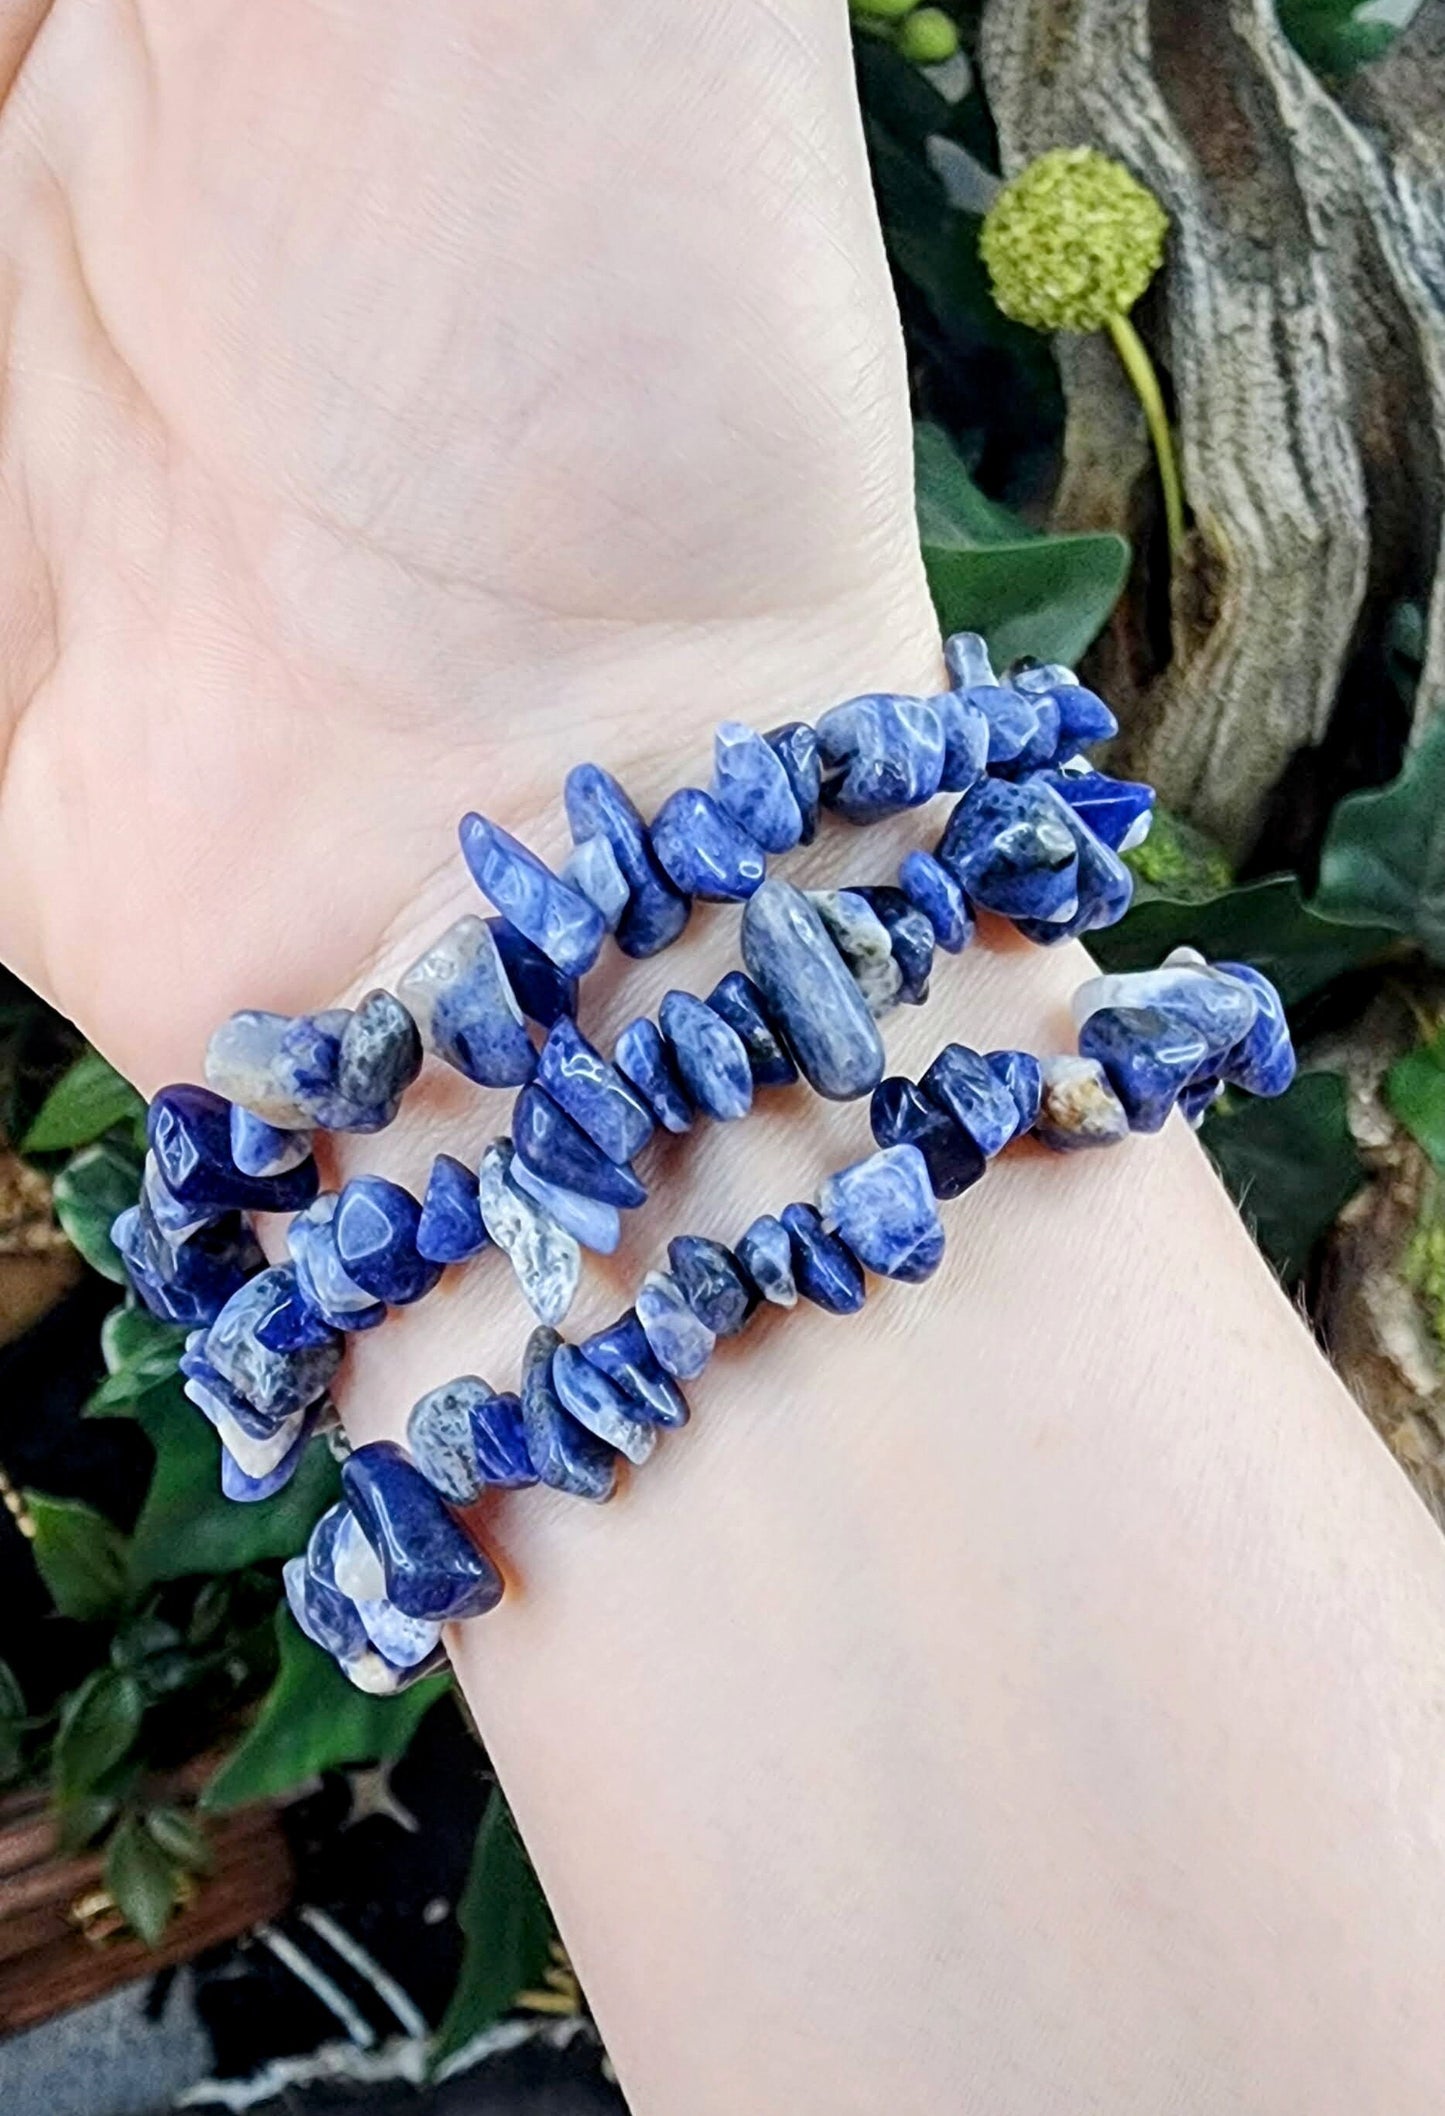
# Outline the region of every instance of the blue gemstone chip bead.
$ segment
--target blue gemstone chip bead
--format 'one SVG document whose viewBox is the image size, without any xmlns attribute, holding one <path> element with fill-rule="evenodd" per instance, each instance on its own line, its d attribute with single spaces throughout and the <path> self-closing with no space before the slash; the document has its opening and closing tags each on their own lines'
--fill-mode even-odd
<svg viewBox="0 0 1445 2116">
<path fill-rule="evenodd" d="M 1122 855 L 1142 844 L 1148 835 L 1155 803 L 1154 790 L 1145 783 L 1119 780 L 1077 764 L 1047 773 L 1044 779 L 1109 849 Z"/>
<path fill-rule="evenodd" d="M 312 1152 L 311 1132 L 285 1129 L 271 1125 L 238 1104 L 230 1104 L 230 1140 L 231 1154 L 237 1168 L 245 1174 L 260 1177 L 275 1177 L 289 1172 L 304 1164 Z"/>
<path fill-rule="evenodd" d="M 747 1049 L 737 1031 L 721 1015 L 693 995 L 675 989 L 665 995 L 658 1012 L 659 1025 L 672 1062 L 695 1108 L 719 1122 L 735 1121 L 747 1115 L 753 1103 L 753 1076 Z"/>
<path fill-rule="evenodd" d="M 562 1320 L 570 1307 L 580 1279 L 581 1253 L 577 1238 L 534 1199 L 509 1180 L 515 1155 L 511 1139 L 504 1138 L 492 1141 L 483 1153 L 478 1173 L 479 1201 L 483 1224 L 492 1240 L 506 1253 L 526 1299 L 541 1321 L 552 1325 Z"/>
<path fill-rule="evenodd" d="M 747 903 L 740 922 L 743 962 L 796 1062 L 814 1090 L 830 1099 L 847 1100 L 869 1092 L 883 1074 L 884 1054 L 877 1027 L 858 988 L 813 903 L 791 884 L 769 879 Z"/>
<path fill-rule="evenodd" d="M 941 718 L 929 701 L 883 694 L 857 697 L 827 711 L 815 729 L 824 770 L 823 800 L 852 822 L 868 823 L 928 802 L 939 789 L 944 771 L 945 741 Z"/>
<path fill-rule="evenodd" d="M 886 1148 L 907 1144 L 916 1148 L 923 1157 L 935 1197 L 947 1200 L 960 1195 L 984 1174 L 988 1158 L 972 1135 L 945 1109 L 918 1085 L 901 1076 L 889 1076 L 874 1090 L 870 1106 L 870 1126 L 877 1145 Z"/>
<path fill-rule="evenodd" d="M 658 1124 L 674 1135 L 689 1131 L 695 1112 L 658 1026 L 647 1017 L 640 1017 L 624 1027 L 614 1047 L 613 1058 L 618 1069 L 643 1098 Z"/>
<path fill-rule="evenodd" d="M 958 953 L 967 947 L 974 935 L 974 921 L 967 899 L 958 883 L 933 855 L 921 850 L 914 850 L 904 857 L 898 872 L 899 886 L 908 899 L 929 921 L 936 943 L 948 953 Z"/>
<path fill-rule="evenodd" d="M 794 1272 L 792 1243 L 787 1228 L 774 1216 L 764 1214 L 753 1221 L 735 1246 L 735 1254 L 741 1267 L 762 1298 L 770 1304 L 789 1309 L 796 1304 L 798 1290 Z"/>
<path fill-rule="evenodd" d="M 799 1202 L 784 1206 L 780 1219 L 790 1237 L 795 1282 L 799 1293 L 814 1304 L 831 1313 L 854 1313 L 863 1306 L 866 1294 L 861 1268 L 844 1242 L 824 1228 L 820 1215 L 813 1207 Z"/>
<path fill-rule="evenodd" d="M 412 1408 L 407 1425 L 407 1446 L 418 1469 L 453 1506 L 473 1505 L 487 1487 L 514 1489 L 534 1485 L 538 1480 L 526 1443 L 518 1397 L 495 1390 L 476 1376 L 462 1376 L 422 1396 Z"/>
<path fill-rule="evenodd" d="M 821 810 L 822 764 L 817 734 L 809 723 L 792 721 L 770 731 L 763 737 L 782 765 L 801 818 L 800 844 L 810 844 L 815 837 Z"/>
<path fill-rule="evenodd" d="M 345 1105 L 359 1109 L 393 1111 L 421 1068 L 424 1050 L 417 1025 L 408 1008 L 390 992 L 381 989 L 368 994 L 351 1013 L 340 1036 L 334 1091 Z"/>
<path fill-rule="evenodd" d="M 560 1342 L 553 1354 L 550 1380 L 563 1406 L 577 1423 L 613 1448 L 636 1467 L 648 1460 L 656 1446 L 660 1431 L 656 1423 L 642 1416 L 635 1402 L 575 1345 Z"/>
<path fill-rule="evenodd" d="M 966 694 L 955 691 L 938 695 L 927 701 L 940 720 L 944 737 L 944 761 L 939 783 L 939 791 L 960 793 L 968 789 L 986 770 L 989 758 L 991 731 L 987 716 Z"/>
<path fill-rule="evenodd" d="M 236 1290 L 265 1262 L 248 1224 L 237 1213 L 210 1220 L 192 1236 L 175 1243 L 163 1235 L 143 1203 L 121 1212 L 110 1232 L 134 1288 L 153 1315 L 174 1324 L 194 1327 L 211 1322 Z"/>
<path fill-rule="evenodd" d="M 1151 1134 L 1160 1131 L 1182 1094 L 1194 1081 L 1210 1057 L 1205 1035 L 1180 1016 L 1147 1007 L 1105 1007 L 1090 1014 L 1079 1034 L 1080 1057 L 1098 1062 L 1128 1116 L 1130 1130 Z"/>
<path fill-rule="evenodd" d="M 1052 945 L 1116 923 L 1129 908 L 1133 893 L 1133 877 L 1130 869 L 1089 827 L 1082 817 L 1038 778 L 1030 783 L 1055 804 L 1075 839 L 1077 858 L 1077 901 L 1072 914 L 1042 921 L 1026 917 L 1016 920 L 1020 931 L 1028 938 L 1042 945 Z"/>
<path fill-rule="evenodd" d="M 1041 1105 L 1035 1128 L 1037 1137 L 1048 1147 L 1063 1152 L 1104 1147 L 1120 1142 L 1129 1136 L 1129 1117 L 1098 1061 L 1083 1056 L 1061 1055 L 1043 1060 Z"/>
<path fill-rule="evenodd" d="M 642 1205 L 648 1192 L 629 1164 L 612 1161 L 535 1082 L 520 1092 L 513 1109 L 513 1141 L 518 1158 L 536 1175 L 559 1188 L 627 1210 Z"/>
<path fill-rule="evenodd" d="M 925 1159 L 917 1147 L 904 1143 L 879 1150 L 868 1158 L 832 1174 L 820 1188 L 817 1208 L 824 1231 L 837 1234 L 860 1263 L 879 1275 L 916 1283 L 932 1274 L 942 1259 L 945 1242 Z"/>
<path fill-rule="evenodd" d="M 668 1247 L 668 1267 L 691 1310 L 715 1336 L 733 1336 L 745 1326 L 755 1303 L 747 1283 L 730 1251 L 721 1243 L 706 1237 L 683 1236 L 672 1239 Z"/>
<path fill-rule="evenodd" d="M 378 1326 L 386 1317 L 386 1304 L 349 1275 L 343 1266 L 336 1245 L 334 1225 L 339 1198 L 336 1193 L 324 1193 L 307 1210 L 294 1216 L 286 1236 L 302 1300 L 309 1309 L 333 1328 L 350 1332 Z"/>
<path fill-rule="evenodd" d="M 715 730 L 713 796 L 719 806 L 767 854 L 783 853 L 798 844 L 803 834 L 803 814 L 787 770 L 776 748 L 763 736 L 739 721 L 725 721 Z"/>
<path fill-rule="evenodd" d="M 411 965 L 398 982 L 398 994 L 413 1015 L 426 1048 L 477 1084 L 500 1087 L 520 1085 L 530 1078 L 537 1060 L 518 1001 L 508 977 L 492 930 L 485 919 L 472 913 L 458 920 Z"/>
<path fill-rule="evenodd" d="M 524 1016 L 546 1031 L 560 1018 L 577 1014 L 579 991 L 578 979 L 561 971 L 547 956 L 503 917 L 486 921 L 515 999 Z"/>
<path fill-rule="evenodd" d="M 634 1309 L 629 1309 L 621 1318 L 584 1340 L 580 1348 L 585 1356 L 632 1399 L 640 1415 L 663 1427 L 679 1427 L 687 1422 L 690 1410 L 679 1386 L 657 1360 Z"/>
<path fill-rule="evenodd" d="M 502 827 L 472 811 L 463 818 L 459 832 L 462 854 L 474 881 L 502 917 L 546 955 L 565 976 L 583 976 L 595 963 L 607 930 L 595 906 Z"/>
<path fill-rule="evenodd" d="M 563 1017 L 550 1030 L 539 1057 L 536 1084 L 584 1132 L 607 1158 L 621 1166 L 629 1162 L 648 1144 L 656 1126 L 645 1101 L 617 1069 L 582 1034 L 573 1021 Z"/>
<path fill-rule="evenodd" d="M 553 1361 L 562 1341 L 555 1330 L 542 1324 L 529 1337 L 523 1359 L 520 1397 L 527 1448 L 542 1484 L 567 1494 L 602 1503 L 612 1497 L 617 1485 L 617 1453 L 566 1410 L 552 1380 Z"/>
<path fill-rule="evenodd" d="M 811 890 L 807 898 L 820 916 L 832 942 L 849 971 L 874 1019 L 883 1017 L 899 1003 L 904 978 L 889 931 L 861 889 Z"/>
<path fill-rule="evenodd" d="M 1079 905 L 1078 848 L 1067 805 L 1036 780 L 1013 782 L 989 778 L 979 782 L 954 808 L 937 847 L 937 857 L 972 904 L 1008 918 L 1050 922 L 1072 917 Z"/>
<path fill-rule="evenodd" d="M 1001 1080 L 980 1054 L 960 1044 L 950 1044 L 937 1054 L 921 1078 L 922 1091 L 946 1111 L 975 1142 L 988 1160 L 993 1158 L 1019 1131 L 1020 1109 L 1009 1086 Z"/>
<path fill-rule="evenodd" d="M 635 1299 L 635 1312 L 654 1356 L 663 1369 L 676 1380 L 687 1381 L 702 1372 L 712 1354 L 716 1335 L 692 1308 L 676 1278 L 670 1272 L 654 1271 L 647 1273 Z"/>
<path fill-rule="evenodd" d="M 798 1080 L 798 1070 L 770 1018 L 760 991 L 744 971 L 733 971 L 726 974 L 707 996 L 706 1005 L 737 1033 L 745 1049 L 755 1087 L 790 1085 Z"/>
<path fill-rule="evenodd" d="M 381 1563 L 387 1597 L 404 1616 L 440 1623 L 485 1614 L 502 1598 L 503 1584 L 497 1569 L 454 1519 L 441 1496 L 396 1443 L 379 1440 L 354 1449 L 341 1468 L 344 1495 L 366 1539 Z"/>
<path fill-rule="evenodd" d="M 214 1091 L 198 1085 L 178 1084 L 158 1090 L 147 1111 L 147 1141 L 160 1178 L 169 1196 L 181 1205 L 204 1214 L 233 1210 L 293 1212 L 311 1203 L 320 1187 L 316 1165 L 309 1152 L 287 1169 L 272 1175 L 251 1175 L 237 1167 L 232 1148 L 232 1105 Z"/>
<path fill-rule="evenodd" d="M 1214 967 L 1248 986 L 1256 998 L 1257 1010 L 1253 1024 L 1231 1049 L 1221 1070 L 1223 1080 L 1244 1092 L 1269 1099 L 1283 1094 L 1296 1077 L 1297 1063 L 1281 996 L 1269 979 L 1249 965 L 1227 961 Z"/>
<path fill-rule="evenodd" d="M 363 1175 L 351 1179 L 340 1193 L 331 1227 L 337 1255 L 345 1274 L 372 1296 L 391 1305 L 408 1305 L 424 1297 L 436 1284 L 442 1267 L 422 1255 L 417 1244 L 422 1209 L 415 1198 L 401 1186 L 375 1175 Z"/>
<path fill-rule="evenodd" d="M 564 799 L 569 826 L 577 844 L 599 834 L 609 842 L 630 894 L 616 926 L 617 944 L 625 954 L 639 959 L 660 952 L 675 941 L 687 923 L 691 908 L 690 900 L 673 886 L 654 857 L 640 813 L 615 777 L 596 764 L 586 763 L 574 767 L 565 780 Z"/>
<path fill-rule="evenodd" d="M 477 1174 L 453 1156 L 443 1153 L 434 1158 L 415 1233 L 416 1248 L 421 1257 L 440 1266 L 465 1261 L 482 1250 L 489 1241 L 481 1219 Z"/>
<path fill-rule="evenodd" d="M 629 900 L 630 890 L 609 838 L 599 833 L 576 844 L 563 866 L 562 879 L 578 890 L 593 904 L 610 932 L 616 932 Z"/>
<path fill-rule="evenodd" d="M 283 1353 L 269 1348 L 265 1334 L 268 1320 L 295 1301 L 296 1277 L 293 1268 L 282 1265 L 264 1269 L 235 1292 L 206 1331 L 200 1350 L 209 1367 L 264 1419 L 278 1422 L 313 1405 L 323 1394 L 341 1363 L 342 1338 L 329 1329 L 321 1340 Z"/>
<path fill-rule="evenodd" d="M 933 928 L 926 916 L 914 907 L 901 889 L 872 885 L 857 892 L 865 900 L 886 931 L 899 976 L 898 999 L 904 1005 L 926 1004 L 929 993 L 935 943 Z"/>
<path fill-rule="evenodd" d="M 766 872 L 766 856 L 754 838 L 709 795 L 698 788 L 684 787 L 670 795 L 649 828 L 653 855 L 680 892 L 709 902 L 742 901 L 758 887 Z"/>
<path fill-rule="evenodd" d="M 220 1486 L 223 1497 L 234 1503 L 257 1503 L 273 1497 L 288 1484 L 295 1475 L 311 1438 L 316 1416 L 314 1412 L 301 1413 L 294 1428 L 285 1429 L 285 1448 L 276 1459 L 263 1468 L 257 1459 L 248 1467 L 244 1458 L 235 1451 L 234 1443 L 222 1445 Z M 275 1447 L 280 1448 L 279 1435 Z"/>
<path fill-rule="evenodd" d="M 563 1188 L 536 1175 L 519 1156 L 513 1155 L 506 1180 L 511 1187 L 524 1194 L 583 1247 L 597 1254 L 613 1254 L 621 1242 L 622 1224 L 620 1211 L 615 1205 Z"/>
<path fill-rule="evenodd" d="M 1025 1051 L 1004 1049 L 984 1053 L 984 1061 L 990 1072 L 1012 1095 L 1018 1114 L 1016 1137 L 1032 1130 L 1037 1118 L 1042 1093 L 1042 1076 L 1040 1062 L 1033 1054 Z"/>
</svg>

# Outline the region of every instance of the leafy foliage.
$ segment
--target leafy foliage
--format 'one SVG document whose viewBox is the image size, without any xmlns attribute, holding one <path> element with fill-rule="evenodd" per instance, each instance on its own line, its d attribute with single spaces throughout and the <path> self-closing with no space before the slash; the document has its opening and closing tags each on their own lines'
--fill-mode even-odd
<svg viewBox="0 0 1445 2116">
<path fill-rule="evenodd" d="M 118 1214 L 136 1201 L 142 1163 L 137 1150 L 106 1138 L 78 1152 L 54 1180 L 53 1197 L 55 1213 L 68 1239 L 89 1265 L 104 1277 L 121 1284 L 126 1273 L 111 1238 L 110 1228 Z"/>
<path fill-rule="evenodd" d="M 115 1126 L 128 1125 L 133 1130 L 144 1115 L 144 1102 L 136 1090 L 94 1050 L 86 1050 L 51 1089 L 22 1143 L 26 1153 L 36 1153 L 72 1149 L 94 1142 Z"/>
<path fill-rule="evenodd" d="M 125 1602 L 128 1580 L 127 1541 L 103 1515 L 79 1501 L 53 1498 L 37 1493 L 25 1494 L 26 1511 L 34 1527 L 33 1554 L 59 1613 L 80 1621 L 96 1621 L 115 1614 Z"/>
<path fill-rule="evenodd" d="M 1361 18 L 1365 0 L 1279 0 L 1279 20 L 1287 36 L 1307 62 L 1322 74 L 1340 76 L 1382 55 L 1396 32 L 1392 25 L 1378 20 Z"/>
<path fill-rule="evenodd" d="M 1445 962 L 1445 717 L 1436 717 L 1393 785 L 1348 796 L 1336 809 L 1322 851 L 1317 909 L 1332 919 L 1381 927 L 1411 938 L 1436 962 Z"/>
<path fill-rule="evenodd" d="M 553 1937 L 552 1917 L 500 1790 L 493 1791 L 476 1839 L 469 1877 L 457 1913 L 466 1941 L 461 1969 L 451 2002 L 433 2040 L 433 2062 L 442 2061 L 489 2027 L 511 2007 L 522 1990 L 538 1981 L 546 1967 Z"/>
<path fill-rule="evenodd" d="M 1287 1285 L 1294 1286 L 1303 1275 L 1315 1246 L 1366 1175 L 1347 1124 L 1344 1082 L 1335 1073 L 1303 1072 L 1284 1096 L 1273 1102 L 1228 1098 L 1204 1121 L 1202 1140 L 1265 1251 Z"/>
<path fill-rule="evenodd" d="M 1445 1032 L 1439 1032 L 1396 1061 L 1386 1078 L 1386 1095 L 1392 1112 L 1424 1149 L 1437 1170 L 1445 1175 Z"/>
</svg>

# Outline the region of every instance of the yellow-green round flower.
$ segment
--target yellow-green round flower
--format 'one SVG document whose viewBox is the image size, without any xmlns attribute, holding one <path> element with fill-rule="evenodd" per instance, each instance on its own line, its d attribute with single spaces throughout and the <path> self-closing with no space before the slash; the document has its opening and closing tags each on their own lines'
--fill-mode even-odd
<svg viewBox="0 0 1445 2116">
<path fill-rule="evenodd" d="M 984 220 L 979 244 L 998 306 L 1005 314 L 1039 331 L 1088 332 L 1102 327 L 1111 316 L 1128 314 L 1160 266 L 1169 219 L 1156 199 L 1125 167 L 1095 149 L 1053 149 L 1032 162 L 1002 189 Z"/>
<path fill-rule="evenodd" d="M 897 35 L 897 46 L 902 55 L 915 64 L 925 67 L 943 64 L 956 54 L 960 45 L 959 33 L 951 17 L 941 7 L 925 6 L 913 10 L 900 25 Z"/>
</svg>

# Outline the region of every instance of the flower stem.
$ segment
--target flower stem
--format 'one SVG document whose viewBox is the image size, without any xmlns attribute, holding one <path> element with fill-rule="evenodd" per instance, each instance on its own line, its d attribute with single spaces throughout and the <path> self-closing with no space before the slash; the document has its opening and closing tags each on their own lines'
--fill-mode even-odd
<svg viewBox="0 0 1445 2116">
<path fill-rule="evenodd" d="M 1107 326 L 1119 356 L 1140 401 L 1156 458 L 1164 505 L 1171 558 L 1176 559 L 1181 555 L 1185 536 L 1182 489 L 1173 440 L 1156 370 L 1144 345 L 1128 316 L 1119 311 L 1107 318 Z"/>
</svg>

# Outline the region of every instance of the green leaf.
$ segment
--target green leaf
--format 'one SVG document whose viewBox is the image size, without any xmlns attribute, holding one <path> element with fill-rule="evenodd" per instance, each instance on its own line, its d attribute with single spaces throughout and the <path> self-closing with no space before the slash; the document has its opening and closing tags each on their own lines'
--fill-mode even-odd
<svg viewBox="0 0 1445 2116">
<path fill-rule="evenodd" d="M 288 1793 L 325 1770 L 347 1764 L 396 1760 L 405 1751 L 420 1720 L 451 1685 L 448 1675 L 429 1678 L 395 1697 L 379 1698 L 356 1689 L 329 1656 L 302 1635 L 283 1606 L 276 1611 L 279 1671 L 250 1729 L 202 1795 L 202 1805 L 213 1812 Z"/>
<path fill-rule="evenodd" d="M 178 1898 L 177 1866 L 134 1814 L 123 1817 L 111 1838 L 105 1855 L 104 1876 L 106 1889 L 134 1932 L 151 1947 L 159 1944 Z"/>
<path fill-rule="evenodd" d="M 155 1450 L 155 1465 L 147 1497 L 131 1540 L 130 1575 L 135 1588 L 194 1574 L 213 1575 L 237 1571 L 262 1560 L 288 1557 L 303 1547 L 316 1518 L 339 1494 L 339 1473 L 327 1447 L 319 1443 L 307 1448 L 292 1482 L 268 1501 L 238 1503 L 227 1500 L 220 1489 L 220 1445 L 212 1426 L 174 1384 L 154 1387 L 136 1402 L 136 1414 Z"/>
<path fill-rule="evenodd" d="M 1207 1117 L 1200 1135 L 1220 1173 L 1285 1284 L 1292 1286 L 1303 1275 L 1315 1246 L 1366 1176 L 1347 1124 L 1345 1083 L 1332 1072 L 1309 1072 L 1300 1074 L 1286 1094 L 1276 1100 L 1226 1099 Z"/>
<path fill-rule="evenodd" d="M 1335 920 L 1386 927 L 1414 938 L 1434 960 L 1445 962 L 1445 715 L 1433 721 L 1399 777 L 1387 788 L 1347 796 L 1334 811 L 1322 850 L 1316 910 Z"/>
<path fill-rule="evenodd" d="M 141 1159 L 132 1151 L 108 1140 L 82 1149 L 56 1177 L 52 1191 L 55 1213 L 68 1239 L 90 1266 L 107 1278 L 123 1283 L 126 1271 L 110 1237 L 110 1227 L 119 1213 L 135 1203 L 140 1190 Z"/>
<path fill-rule="evenodd" d="M 1297 1003 L 1348 970 L 1372 960 L 1395 945 L 1394 936 L 1383 928 L 1346 925 L 1321 917 L 1303 902 L 1296 877 L 1281 876 L 1227 890 L 1200 903 L 1156 895 L 1137 902 L 1118 926 L 1089 935 L 1089 949 L 1110 972 L 1153 968 L 1177 945 L 1194 945 L 1211 960 L 1241 960 L 1251 964 L 1275 981 L 1288 1005 Z"/>
<path fill-rule="evenodd" d="M 81 1621 L 95 1621 L 114 1614 L 127 1599 L 127 1539 L 101 1513 L 79 1501 L 26 1492 L 25 1504 L 35 1529 L 32 1549 L 41 1574 L 60 1614 Z"/>
<path fill-rule="evenodd" d="M 988 499 L 975 484 L 957 450 L 943 429 L 930 421 L 918 421 L 914 427 L 915 501 L 921 541 L 948 547 L 973 547 L 990 544 L 1012 544 L 1029 538 L 1031 533 L 1026 524 L 1009 510 Z"/>
<path fill-rule="evenodd" d="M 144 1099 L 99 1053 L 88 1049 L 71 1065 L 46 1098 L 22 1142 L 22 1152 L 33 1153 L 78 1148 L 99 1139 L 115 1125 L 134 1120 L 144 1113 Z"/>
<path fill-rule="evenodd" d="M 26 1702 L 19 1682 L 8 1662 L 0 1659 L 0 1721 L 8 1723 L 23 1722 L 27 1716 Z"/>
<path fill-rule="evenodd" d="M 143 1712 L 143 1695 L 135 1676 L 108 1666 L 95 1670 L 65 1702 L 55 1740 L 52 1767 L 55 1787 L 62 1801 L 91 1792 L 112 1768 L 125 1757 L 139 1733 Z"/>
<path fill-rule="evenodd" d="M 1385 1082 L 1386 1099 L 1394 1114 L 1422 1146 L 1437 1169 L 1445 1174 L 1445 1032 L 1408 1051 L 1391 1067 Z"/>
<path fill-rule="evenodd" d="M 1395 23 L 1359 18 L 1365 0 L 1279 0 L 1278 14 L 1281 28 L 1307 63 L 1322 74 L 1340 76 L 1382 55 L 1396 34 Z"/>
<path fill-rule="evenodd" d="M 59 1849 L 68 1856 L 72 1856 L 92 1843 L 104 1828 L 113 1820 L 119 1809 L 119 1799 L 115 1795 L 86 1793 L 69 1796 L 61 1803 L 57 1816 Z"/>
<path fill-rule="evenodd" d="M 24 1758 L 23 1736 L 27 1714 L 25 1700 L 17 1679 L 7 1662 L 0 1660 L 0 1785 L 10 1785 L 21 1775 Z"/>
<path fill-rule="evenodd" d="M 175 1378 L 187 1333 L 184 1328 L 166 1324 L 141 1306 L 122 1304 L 109 1311 L 101 1327 L 101 1347 L 108 1374 L 87 1402 L 86 1415 L 110 1415 L 130 1410 L 149 1390 Z"/>
<path fill-rule="evenodd" d="M 173 1863 L 188 1872 L 207 1873 L 213 1863 L 211 1849 L 201 1828 L 193 1816 L 186 1811 L 170 1806 L 157 1806 L 148 1810 L 144 1818 L 145 1830 Z"/>
<path fill-rule="evenodd" d="M 480 1825 L 469 1874 L 457 1913 L 465 1943 L 458 1981 L 431 2048 L 433 2066 L 460 2049 L 493 2024 L 513 2006 L 519 1993 L 540 1980 L 547 1966 L 554 1930 L 550 1912 L 514 1823 L 499 1790 L 493 1790 Z"/>
</svg>

